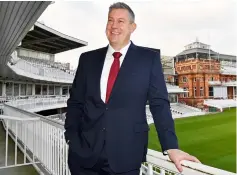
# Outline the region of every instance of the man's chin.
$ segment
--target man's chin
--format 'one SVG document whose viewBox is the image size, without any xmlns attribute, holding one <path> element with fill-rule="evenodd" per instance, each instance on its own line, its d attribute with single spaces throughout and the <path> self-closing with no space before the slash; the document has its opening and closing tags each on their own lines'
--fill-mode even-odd
<svg viewBox="0 0 237 175">
<path fill-rule="evenodd" d="M 120 43 L 116 40 L 111 40 L 109 41 L 111 45 L 116 45 Z"/>
</svg>

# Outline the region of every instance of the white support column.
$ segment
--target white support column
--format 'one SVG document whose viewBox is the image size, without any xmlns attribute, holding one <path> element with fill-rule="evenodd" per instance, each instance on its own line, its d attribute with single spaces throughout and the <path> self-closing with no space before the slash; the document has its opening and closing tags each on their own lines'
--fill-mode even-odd
<svg viewBox="0 0 237 175">
<path fill-rule="evenodd" d="M 19 85 L 19 96 L 21 96 L 21 82 Z"/>
<path fill-rule="evenodd" d="M 49 83 L 47 86 L 47 95 L 49 95 Z"/>
<path fill-rule="evenodd" d="M 27 91 L 28 93 L 28 83 L 26 83 L 25 86 L 26 87 L 25 92 L 26 96 L 28 96 Z"/>
<path fill-rule="evenodd" d="M 60 86 L 60 94 L 59 92 L 60 96 L 62 96 L 62 90 L 63 86 Z"/>
<path fill-rule="evenodd" d="M 2 96 L 6 96 L 6 83 L 4 81 L 2 84 Z"/>
<path fill-rule="evenodd" d="M 19 82 L 19 90 L 18 88 L 19 92 L 18 94 L 20 94 L 17 96 L 20 96 L 21 90 L 21 84 Z"/>
<path fill-rule="evenodd" d="M 32 84 L 32 96 L 36 95 L 35 94 L 35 84 Z"/>
<path fill-rule="evenodd" d="M 43 95 L 43 85 L 41 83 L 41 91 L 40 95 Z"/>
<path fill-rule="evenodd" d="M 12 82 L 12 96 L 14 96 L 14 82 Z"/>
</svg>

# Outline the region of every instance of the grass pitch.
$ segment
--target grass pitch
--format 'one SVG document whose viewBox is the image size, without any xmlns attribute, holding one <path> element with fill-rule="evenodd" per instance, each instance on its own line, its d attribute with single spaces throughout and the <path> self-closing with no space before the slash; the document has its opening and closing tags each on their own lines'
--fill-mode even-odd
<svg viewBox="0 0 237 175">
<path fill-rule="evenodd" d="M 178 138 L 180 149 L 191 154 L 195 156 L 204 164 L 221 169 L 233 172 L 236 172 L 236 108 L 227 109 L 221 113 L 199 116 L 184 118 L 175 119 L 175 123 L 176 133 Z M 161 149 L 154 124 L 150 125 L 149 140 L 149 148 L 154 150 L 161 151 Z"/>
</svg>

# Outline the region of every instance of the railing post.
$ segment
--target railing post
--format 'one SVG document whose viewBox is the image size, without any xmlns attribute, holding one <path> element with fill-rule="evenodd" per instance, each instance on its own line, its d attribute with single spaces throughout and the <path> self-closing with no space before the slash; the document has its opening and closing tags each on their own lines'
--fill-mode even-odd
<svg viewBox="0 0 237 175">
<path fill-rule="evenodd" d="M 66 141 L 65 143 L 64 135 L 63 138 L 61 140 L 62 156 L 62 160 L 61 158 L 62 162 L 61 163 L 62 167 L 62 171 L 64 175 L 66 170 L 65 165 L 65 147 Z"/>
<path fill-rule="evenodd" d="M 139 175 L 142 175 L 143 174 L 142 169 L 142 165 L 140 169 Z"/>
<path fill-rule="evenodd" d="M 6 122 L 6 146 L 5 144 L 6 148 L 5 159 L 5 166 L 7 166 L 8 158 L 8 134 L 9 124 L 7 119 Z"/>
<path fill-rule="evenodd" d="M 150 164 L 148 164 L 148 168 L 147 175 L 153 175 L 153 166 Z"/>
<path fill-rule="evenodd" d="M 26 163 L 26 147 L 28 139 L 26 138 L 28 138 L 27 135 L 27 125 L 28 127 L 27 123 L 24 123 L 24 144 L 25 142 L 24 147 L 24 163 Z"/>
<path fill-rule="evenodd" d="M 36 126 L 34 121 L 33 124 L 33 139 L 32 137 L 33 143 L 33 161 L 32 159 L 33 163 L 35 163 L 35 146 L 36 136 L 35 138 L 36 132 Z"/>
<path fill-rule="evenodd" d="M 17 146 L 18 140 L 17 142 L 18 132 L 18 121 L 15 121 L 16 127 L 16 129 L 15 134 L 16 132 L 15 137 L 15 165 L 17 165 Z"/>
<path fill-rule="evenodd" d="M 165 175 L 165 170 L 164 169 L 160 169 L 160 175 Z"/>
</svg>

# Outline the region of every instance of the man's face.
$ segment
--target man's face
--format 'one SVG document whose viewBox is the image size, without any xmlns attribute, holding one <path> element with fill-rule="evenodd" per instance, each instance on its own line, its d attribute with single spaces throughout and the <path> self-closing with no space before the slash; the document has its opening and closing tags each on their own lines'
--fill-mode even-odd
<svg viewBox="0 0 237 175">
<path fill-rule="evenodd" d="M 109 13 L 108 18 L 108 20 L 106 28 L 106 34 L 109 41 L 112 46 L 118 46 L 122 47 L 126 45 L 130 39 L 130 36 L 132 32 L 136 29 L 136 24 L 131 22 L 130 20 L 129 13 L 126 9 L 114 9 Z"/>
</svg>

